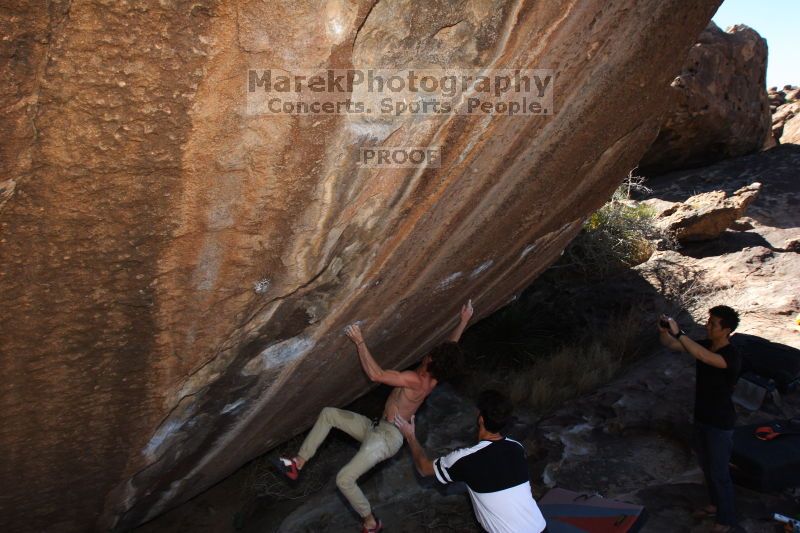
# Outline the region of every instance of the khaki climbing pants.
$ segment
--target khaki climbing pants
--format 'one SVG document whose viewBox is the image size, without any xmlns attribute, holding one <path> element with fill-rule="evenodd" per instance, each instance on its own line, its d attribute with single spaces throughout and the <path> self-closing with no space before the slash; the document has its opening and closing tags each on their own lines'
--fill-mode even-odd
<svg viewBox="0 0 800 533">
<path fill-rule="evenodd" d="M 371 514 L 370 504 L 356 483 L 357 479 L 377 464 L 395 455 L 403 445 L 403 436 L 394 425 L 383 419 L 376 425 L 368 418 L 353 412 L 330 407 L 326 407 L 321 412 L 314 426 L 304 441 L 297 455 L 307 461 L 312 458 L 332 427 L 336 427 L 362 443 L 361 447 L 352 460 L 339 471 L 336 478 L 336 484 L 346 498 L 362 518 Z"/>
</svg>

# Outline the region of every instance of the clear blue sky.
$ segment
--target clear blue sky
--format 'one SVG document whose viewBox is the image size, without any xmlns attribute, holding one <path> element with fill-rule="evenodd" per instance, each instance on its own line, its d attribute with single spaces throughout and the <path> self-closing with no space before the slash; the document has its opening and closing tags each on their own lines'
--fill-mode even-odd
<svg viewBox="0 0 800 533">
<path fill-rule="evenodd" d="M 787 84 L 800 85 L 800 51 L 798 47 L 798 36 L 800 32 L 800 0 L 724 0 L 713 19 L 716 24 L 724 30 L 729 26 L 736 24 L 744 24 L 754 29 L 767 40 L 769 50 L 767 74 L 767 87 L 776 86 L 780 88 Z"/>
</svg>

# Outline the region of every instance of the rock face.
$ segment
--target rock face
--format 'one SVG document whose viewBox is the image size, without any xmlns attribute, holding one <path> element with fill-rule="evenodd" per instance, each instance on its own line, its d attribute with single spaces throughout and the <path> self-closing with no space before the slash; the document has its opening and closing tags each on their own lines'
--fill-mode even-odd
<svg viewBox="0 0 800 533">
<path fill-rule="evenodd" d="M 757 197 L 762 185 L 757 182 L 741 188 L 729 196 L 723 191 L 713 191 L 699 194 L 691 197 L 682 203 L 673 203 L 660 200 L 643 202 L 657 209 L 657 222 L 665 231 L 674 236 L 677 241 L 682 243 L 709 240 L 717 238 L 737 220 L 743 216 L 750 203 Z"/>
<path fill-rule="evenodd" d="M 783 124 L 781 135 L 779 139 L 782 144 L 800 144 L 800 104 L 793 104 L 796 106 L 794 115 Z"/>
<path fill-rule="evenodd" d="M 787 103 L 800 99 L 800 87 L 791 85 L 787 85 L 779 91 L 777 87 L 769 87 L 767 94 L 771 111 L 774 114 L 778 108 Z"/>
<path fill-rule="evenodd" d="M 763 190 L 750 206 L 751 229 L 726 231 L 718 240 L 688 244 L 679 250 L 658 250 L 647 262 L 619 275 L 576 290 L 566 301 L 579 302 L 597 316 L 609 315 L 620 305 L 631 306 L 645 298 L 648 305 L 641 310 L 654 322 L 661 312 L 673 314 L 692 337 L 702 338 L 708 308 L 724 303 L 740 310 L 742 318 L 738 333 L 752 334 L 800 349 L 800 333 L 792 327 L 800 301 L 796 286 L 800 271 L 800 255 L 780 247 L 800 235 L 800 185 L 796 170 L 800 162 L 800 146 L 780 146 L 773 150 L 733 159 L 701 169 L 676 172 L 648 182 L 653 191 L 646 196 L 672 203 L 687 203 L 692 195 L 722 190 L 729 195 L 751 183 L 756 175 L 763 181 Z M 644 531 L 706 533 L 712 522 L 691 516 L 707 499 L 700 471 L 690 448 L 695 366 L 690 356 L 661 349 L 650 328 L 638 344 L 653 343 L 653 349 L 605 386 L 582 397 L 564 402 L 551 413 L 532 413 L 518 405 L 517 414 L 530 432 L 515 431 L 511 434 L 526 446 L 535 497 L 554 486 L 593 493 L 645 505 L 649 517 Z M 482 531 L 473 521 L 468 495 L 435 490 L 436 482 L 415 477 L 407 447 L 363 482 L 365 492 L 389 531 L 422 532 L 434 524 L 442 529 L 461 532 Z M 335 471 L 356 452 L 354 448 L 344 450 L 331 446 L 311 463 L 316 469 L 329 468 L 324 487 L 277 513 L 254 504 L 255 510 L 243 522 L 242 531 L 347 531 L 358 523 L 335 488 Z M 417 433 L 431 457 L 474 442 L 474 407 L 445 387 L 438 387 L 417 417 Z M 247 484 L 231 477 L 197 498 L 136 530 L 141 533 L 224 530 L 242 507 L 242 500 L 226 503 Z M 796 494 L 757 492 L 736 486 L 737 512 L 742 528 L 749 532 L 773 531 L 772 511 L 793 515 L 800 512 Z M 755 413 L 739 408 L 738 425 L 800 415 L 800 393 L 783 395 L 781 410 L 768 401 Z M 491 375 L 483 377 L 490 387 L 502 388 L 508 382 Z M 334 443 L 353 443 L 345 437 Z"/>
<path fill-rule="evenodd" d="M 800 102 L 792 102 L 781 105 L 772 116 L 772 132 L 774 139 L 782 143 L 789 142 L 794 126 L 789 126 L 789 130 L 788 134 L 784 136 L 784 131 L 789 123 L 796 116 L 800 113 Z"/>
<path fill-rule="evenodd" d="M 0 349 L 4 381 L 0 430 L 0 520 L 7 530 L 65 531 L 131 527 L 200 492 L 244 463 L 309 425 L 322 405 L 348 403 L 369 387 L 341 328 L 359 319 L 377 359 L 388 367 L 408 366 L 445 335 L 461 302 L 472 296 L 481 315 L 499 306 L 555 259 L 589 213 L 601 205 L 655 137 L 670 78 L 721 1 L 625 0 L 570 3 L 439 2 L 326 0 L 281 2 L 55 2 L 2 11 L 2 128 L 0 176 L 4 184 L 0 220 Z M 250 115 L 245 101 L 248 68 L 362 68 L 376 65 L 387 68 L 486 67 L 551 68 L 555 71 L 554 116 L 404 116 L 376 121 L 351 115 L 279 116 Z M 362 169 L 350 155 L 357 146 L 442 146 L 439 169 Z"/>
<path fill-rule="evenodd" d="M 776 86 L 769 89 L 768 95 L 770 100 L 770 107 L 772 111 L 772 131 L 773 143 L 779 143 L 800 144 L 800 121 L 797 117 L 800 113 L 800 87 L 789 85 L 785 85 L 782 91 L 778 91 Z"/>
<path fill-rule="evenodd" d="M 672 107 L 663 119 L 658 137 L 640 162 L 640 172 L 646 175 L 656 175 L 672 170 L 702 166 L 721 160 L 757 151 L 765 144 L 770 130 L 770 105 L 765 88 L 767 52 L 767 42 L 750 28 L 742 25 L 734 26 L 725 32 L 711 22 L 689 52 L 681 74 L 672 83 Z"/>
</svg>

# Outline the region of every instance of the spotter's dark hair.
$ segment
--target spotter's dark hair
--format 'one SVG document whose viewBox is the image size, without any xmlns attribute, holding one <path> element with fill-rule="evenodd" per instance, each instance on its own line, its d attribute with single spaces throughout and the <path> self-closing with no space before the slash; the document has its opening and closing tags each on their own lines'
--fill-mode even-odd
<svg viewBox="0 0 800 533">
<path fill-rule="evenodd" d="M 477 404 L 485 429 L 493 433 L 501 432 L 508 425 L 512 418 L 513 406 L 507 396 L 495 390 L 486 390 L 482 392 L 478 398 Z"/>
</svg>

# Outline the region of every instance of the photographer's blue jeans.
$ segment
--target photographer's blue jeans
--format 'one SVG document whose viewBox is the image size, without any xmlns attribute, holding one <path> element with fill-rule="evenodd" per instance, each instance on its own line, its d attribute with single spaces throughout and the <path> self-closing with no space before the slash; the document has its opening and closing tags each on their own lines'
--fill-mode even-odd
<svg viewBox="0 0 800 533">
<path fill-rule="evenodd" d="M 724 430 L 696 422 L 694 434 L 694 448 L 698 456 L 700 466 L 703 470 L 711 504 L 717 506 L 716 522 L 723 525 L 732 526 L 736 525 L 733 483 L 730 474 L 729 466 L 733 445 L 733 430 Z"/>
</svg>

